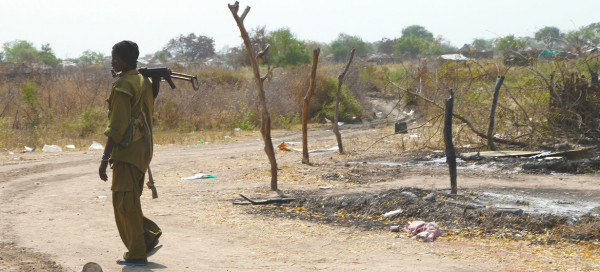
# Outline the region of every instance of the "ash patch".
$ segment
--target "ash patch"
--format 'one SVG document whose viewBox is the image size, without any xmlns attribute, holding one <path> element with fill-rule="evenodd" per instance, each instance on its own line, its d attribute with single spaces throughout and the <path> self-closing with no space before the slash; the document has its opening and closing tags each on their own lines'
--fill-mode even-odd
<svg viewBox="0 0 600 272">
<path fill-rule="evenodd" d="M 15 271 L 34 272 L 38 271 L 61 272 L 65 270 L 61 266 L 50 260 L 48 256 L 32 252 L 29 249 L 18 247 L 11 243 L 0 243 L 0 271 Z"/>
<path fill-rule="evenodd" d="M 403 227 L 414 220 L 435 221 L 443 229 L 446 235 L 463 235 L 469 237 L 498 237 L 544 244 L 565 241 L 575 242 L 587 240 L 600 241 L 600 220 L 588 213 L 576 218 L 569 216 L 527 213 L 519 209 L 505 209 L 486 205 L 472 195 L 452 195 L 446 192 L 436 192 L 412 188 L 401 188 L 373 194 L 363 194 L 359 193 L 324 196 L 311 194 L 311 192 L 295 192 L 291 195 L 300 196 L 297 201 L 284 205 L 262 206 L 249 210 L 249 213 L 277 217 L 291 218 L 366 230 L 374 230 L 389 229 L 390 225 Z M 385 218 L 383 214 L 402 208 L 403 213 Z"/>
</svg>

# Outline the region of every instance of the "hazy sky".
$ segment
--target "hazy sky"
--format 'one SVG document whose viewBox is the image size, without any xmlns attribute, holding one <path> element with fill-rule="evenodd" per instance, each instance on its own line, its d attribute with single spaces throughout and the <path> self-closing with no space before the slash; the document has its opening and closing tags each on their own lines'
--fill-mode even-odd
<svg viewBox="0 0 600 272">
<path fill-rule="evenodd" d="M 475 0 L 385 0 L 249 0 L 240 2 L 240 14 L 246 6 L 252 7 L 244 23 L 249 32 L 254 27 L 265 25 L 269 32 L 287 26 L 299 39 L 329 43 L 341 33 L 359 36 L 365 41 L 373 42 L 385 37 L 390 38 L 399 37 L 403 28 L 415 24 L 423 26 L 436 36 L 442 36 L 453 45 L 459 47 L 475 38 L 492 38 L 513 34 L 517 36 L 533 36 L 536 31 L 545 26 L 556 26 L 564 33 L 595 22 L 600 22 L 600 0 L 545 1 L 531 0 L 507 0 L 497 1 Z M 20 39 L 32 42 L 39 50 L 42 44 L 49 43 L 58 58 L 78 58 L 84 50 L 96 51 L 108 55 L 113 44 L 124 39 L 132 40 L 138 43 L 142 56 L 159 51 L 170 39 L 182 34 L 194 33 L 214 38 L 217 52 L 227 46 L 233 47 L 241 44 L 240 33 L 227 6 L 236 1 L 206 0 L 147 0 L 143 1 L 89 0 L 0 0 L 0 44 Z"/>
</svg>

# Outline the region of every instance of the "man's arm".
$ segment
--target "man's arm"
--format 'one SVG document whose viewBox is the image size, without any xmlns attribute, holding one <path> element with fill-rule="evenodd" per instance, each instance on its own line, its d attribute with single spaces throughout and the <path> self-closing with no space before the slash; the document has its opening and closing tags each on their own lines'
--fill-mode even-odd
<svg viewBox="0 0 600 272">
<path fill-rule="evenodd" d="M 107 137 L 107 141 L 102 157 L 101 163 L 99 169 L 99 174 L 100 178 L 104 181 L 108 181 L 108 177 L 106 173 L 106 169 L 107 169 L 110 156 L 111 153 L 114 146 L 114 141 L 109 137 Z"/>
</svg>

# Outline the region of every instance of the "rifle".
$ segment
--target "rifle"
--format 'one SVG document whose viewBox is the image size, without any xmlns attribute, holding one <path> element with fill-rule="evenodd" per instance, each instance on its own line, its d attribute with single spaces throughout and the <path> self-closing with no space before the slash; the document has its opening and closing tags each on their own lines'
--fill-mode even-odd
<svg viewBox="0 0 600 272">
<path fill-rule="evenodd" d="M 160 81 L 166 81 L 173 90 L 177 87 L 172 80 L 173 78 L 188 81 L 190 81 L 194 90 L 199 90 L 199 85 L 198 81 L 197 76 L 174 72 L 170 69 L 166 67 L 162 67 L 152 68 L 143 67 L 136 70 L 145 77 L 151 78 L 152 80 L 153 97 L 156 98 L 158 95 L 160 87 Z M 116 73 L 112 69 L 111 72 L 113 77 L 118 77 L 120 73 Z"/>
<path fill-rule="evenodd" d="M 152 82 L 153 97 L 156 99 L 158 95 L 160 88 L 160 82 L 164 80 L 169 84 L 172 89 L 177 88 L 172 80 L 173 78 L 183 80 L 190 81 L 194 90 L 199 90 L 199 86 L 197 76 L 193 76 L 181 73 L 172 72 L 169 68 L 165 67 L 151 68 L 143 67 L 136 70 L 145 77 L 151 78 Z M 157 192 L 150 167 L 149 165 L 148 168 L 149 180 L 146 184 L 152 192 L 152 198 L 158 198 Z M 111 70 L 112 76 L 117 78 L 118 74 L 113 70 Z"/>
<path fill-rule="evenodd" d="M 160 84 L 160 82 L 164 80 L 169 84 L 172 89 L 177 88 L 172 80 L 173 78 L 183 80 L 190 81 L 194 90 L 199 90 L 199 86 L 197 76 L 193 76 L 181 73 L 172 72 L 169 68 L 165 67 L 151 68 L 143 67 L 138 69 L 138 72 L 144 76 L 152 79 L 153 95 L 155 99 L 158 95 Z"/>
</svg>

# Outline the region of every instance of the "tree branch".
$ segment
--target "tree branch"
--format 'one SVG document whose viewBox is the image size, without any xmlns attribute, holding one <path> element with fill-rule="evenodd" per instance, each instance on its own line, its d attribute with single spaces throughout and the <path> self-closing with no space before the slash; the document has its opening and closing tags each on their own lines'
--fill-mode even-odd
<svg viewBox="0 0 600 272">
<path fill-rule="evenodd" d="M 398 89 L 405 92 L 417 97 L 433 105 L 441 110 L 445 110 L 445 107 L 438 104 L 434 101 L 421 95 L 402 88 L 393 82 L 390 81 L 391 84 Z M 478 130 L 473 126 L 471 122 L 459 114 L 453 113 L 453 117 L 458 119 L 462 122 L 466 124 L 470 129 L 470 130 L 478 136 L 484 139 L 487 139 L 487 135 L 484 133 Z M 503 139 L 495 138 L 494 136 L 493 141 L 503 144 L 521 146 L 521 147 L 530 146 L 530 144 L 514 141 Z"/>
</svg>

